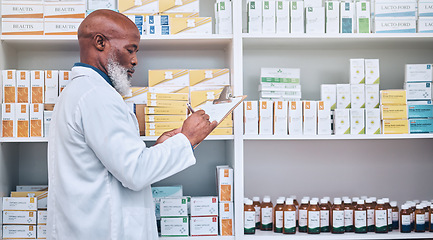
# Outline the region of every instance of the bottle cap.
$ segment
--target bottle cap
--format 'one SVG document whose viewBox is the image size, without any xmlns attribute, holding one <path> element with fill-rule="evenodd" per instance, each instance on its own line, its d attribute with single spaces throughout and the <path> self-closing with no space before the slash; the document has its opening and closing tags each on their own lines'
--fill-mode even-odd
<svg viewBox="0 0 433 240">
<path fill-rule="evenodd" d="M 244 204 L 248 205 L 252 205 L 253 203 L 254 202 L 250 199 L 247 199 L 246 203 Z"/>
<path fill-rule="evenodd" d="M 351 204 L 352 202 L 352 200 L 348 198 L 344 200 L 344 203 L 347 204 Z"/>
<path fill-rule="evenodd" d="M 343 195 L 342 200 L 350 198 L 348 196 L 344 196 Z"/>
<path fill-rule="evenodd" d="M 337 205 L 341 205 L 342 201 L 341 202 L 341 198 L 334 198 L 334 204 Z"/>
<path fill-rule="evenodd" d="M 246 203 L 249 199 L 248 198 L 244 198 L 244 204 L 246 204 Z"/>
<path fill-rule="evenodd" d="M 391 207 L 397 207 L 397 202 L 395 201 L 391 201 L 390 203 Z"/>
<path fill-rule="evenodd" d="M 377 201 L 377 198 L 375 197 L 371 197 L 372 201 L 375 202 Z"/>
<path fill-rule="evenodd" d="M 279 199 L 283 199 L 284 202 L 285 198 L 286 197 L 281 196 L 276 199 L 278 200 Z"/>
<path fill-rule="evenodd" d="M 311 197 L 306 196 L 305 195 L 302 199 L 307 199 L 309 202 L 310 198 Z M 303 200 L 301 200 L 301 201 L 302 201 Z"/>
<path fill-rule="evenodd" d="M 366 196 L 361 196 L 361 199 L 366 200 L 367 200 L 368 197 Z"/>
<path fill-rule="evenodd" d="M 329 196 L 326 196 L 322 198 L 326 200 L 329 201 L 330 199 L 330 197 Z"/>
<path fill-rule="evenodd" d="M 384 203 L 383 199 L 379 199 L 377 202 L 377 204 L 384 204 Z"/>
<path fill-rule="evenodd" d="M 270 203 L 270 197 L 269 196 L 265 196 L 263 199 L 263 202 L 266 203 Z"/>
<path fill-rule="evenodd" d="M 294 203 L 294 202 L 293 198 L 287 198 L 285 202 L 286 205 L 293 205 Z"/>
<path fill-rule="evenodd" d="M 321 204 L 327 204 L 328 202 L 328 200 L 324 198 L 323 197 L 320 201 Z"/>
<path fill-rule="evenodd" d="M 309 202 L 309 200 L 305 198 L 304 197 L 301 201 L 301 204 L 308 204 Z"/>
<path fill-rule="evenodd" d="M 352 202 L 356 202 L 361 198 L 357 197 L 353 197 L 352 200 Z"/>
<path fill-rule="evenodd" d="M 280 198 L 278 199 L 277 200 L 277 204 L 284 204 L 284 199 Z"/>
<path fill-rule="evenodd" d="M 310 205 L 317 205 L 318 203 L 318 202 L 315 197 L 314 199 L 310 200 Z"/>
<path fill-rule="evenodd" d="M 383 199 L 385 203 L 389 203 L 390 202 L 389 198 L 383 198 Z"/>
<path fill-rule="evenodd" d="M 413 202 L 417 204 L 420 203 L 420 200 L 413 200 Z"/>
<path fill-rule="evenodd" d="M 357 201 L 357 204 L 364 204 L 365 203 L 364 200 L 360 199 Z"/>
<path fill-rule="evenodd" d="M 371 204 L 373 202 L 371 198 L 367 198 L 365 201 L 367 204 Z"/>
<path fill-rule="evenodd" d="M 417 206 L 416 204 L 416 209 L 423 209 L 424 207 L 422 205 L 418 204 Z"/>
<path fill-rule="evenodd" d="M 404 204 L 400 207 L 405 210 L 409 209 L 409 206 L 405 204 Z"/>
<path fill-rule="evenodd" d="M 253 197 L 253 201 L 256 201 L 260 202 L 260 197 Z"/>
</svg>

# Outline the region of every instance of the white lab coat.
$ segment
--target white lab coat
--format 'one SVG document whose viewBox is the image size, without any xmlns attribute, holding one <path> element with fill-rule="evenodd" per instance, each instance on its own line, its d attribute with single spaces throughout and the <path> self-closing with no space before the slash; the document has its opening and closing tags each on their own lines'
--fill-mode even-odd
<svg viewBox="0 0 433 240">
<path fill-rule="evenodd" d="M 145 143 L 139 138 L 138 125 L 135 116 L 129 109 L 119 94 L 96 71 L 86 67 L 73 67 L 72 72 L 72 80 L 62 93 L 55 107 L 48 145 L 48 165 L 49 183 L 48 206 L 48 240 L 134 240 L 157 239 L 155 212 L 150 185 L 195 164 L 195 158 L 189 141 L 183 134 L 179 134 L 154 147 L 146 148 Z"/>
</svg>

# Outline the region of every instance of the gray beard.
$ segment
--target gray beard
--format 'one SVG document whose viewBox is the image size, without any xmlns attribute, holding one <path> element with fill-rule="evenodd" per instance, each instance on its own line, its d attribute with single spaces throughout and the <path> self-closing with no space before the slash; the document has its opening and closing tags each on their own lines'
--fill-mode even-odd
<svg viewBox="0 0 433 240">
<path fill-rule="evenodd" d="M 108 75 L 112 82 L 115 89 L 119 94 L 123 96 L 127 95 L 130 91 L 131 83 L 132 78 L 128 75 L 128 69 L 120 65 L 115 59 L 115 57 L 111 56 L 108 58 L 107 71 Z"/>
</svg>

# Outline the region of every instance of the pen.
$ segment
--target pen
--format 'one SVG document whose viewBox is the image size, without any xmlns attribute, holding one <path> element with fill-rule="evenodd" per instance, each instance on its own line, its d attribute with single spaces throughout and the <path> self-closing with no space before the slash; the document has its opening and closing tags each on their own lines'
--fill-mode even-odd
<svg viewBox="0 0 433 240">
<path fill-rule="evenodd" d="M 195 112 L 189 103 L 187 103 L 187 107 L 190 112 L 193 113 Z"/>
</svg>

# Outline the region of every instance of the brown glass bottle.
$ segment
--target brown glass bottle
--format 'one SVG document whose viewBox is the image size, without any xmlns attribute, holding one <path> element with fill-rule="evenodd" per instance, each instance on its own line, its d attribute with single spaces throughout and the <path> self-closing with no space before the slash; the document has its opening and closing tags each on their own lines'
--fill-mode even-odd
<svg viewBox="0 0 433 240">
<path fill-rule="evenodd" d="M 383 201 L 384 199 L 384 204 L 387 209 L 387 217 L 388 217 L 387 221 L 388 227 L 388 231 L 392 231 L 393 230 L 392 221 L 392 208 L 390 204 L 389 198 L 384 198 Z"/>
<path fill-rule="evenodd" d="M 412 230 L 411 221 L 412 223 L 410 206 L 406 205 L 402 205 L 400 213 L 400 232 L 403 233 L 410 233 Z"/>
<path fill-rule="evenodd" d="M 381 199 L 379 199 L 375 208 L 375 232 L 378 233 L 388 233 L 388 224 L 387 209 L 384 205 L 384 201 Z"/>
<path fill-rule="evenodd" d="M 399 209 L 396 201 L 392 201 L 390 204 L 392 209 L 392 222 L 393 230 L 398 230 L 399 228 Z"/>
<path fill-rule="evenodd" d="M 342 234 L 345 232 L 344 221 L 344 208 L 342 204 L 342 202 L 340 198 L 334 198 L 334 203 L 331 212 L 331 229 L 332 233 L 338 234 Z"/>
<path fill-rule="evenodd" d="M 273 227 L 273 205 L 271 201 L 269 196 L 265 196 L 261 205 L 260 219 L 261 221 L 261 228 L 259 228 L 263 231 L 272 231 Z"/>
<path fill-rule="evenodd" d="M 345 199 L 344 202 L 345 223 L 345 232 L 354 232 L 354 209 L 352 205 L 351 199 Z"/>
<path fill-rule="evenodd" d="M 308 212 L 309 200 L 307 199 L 303 199 L 301 200 L 301 204 L 299 207 L 298 227 L 298 231 L 301 232 L 307 232 L 308 218 Z"/>
<path fill-rule="evenodd" d="M 429 220 L 429 231 L 432 232 L 433 232 L 433 204 L 431 205 L 430 205 Z"/>
<path fill-rule="evenodd" d="M 274 209 L 274 210 L 273 216 L 274 232 L 278 233 L 282 233 L 283 231 L 283 219 L 284 203 L 284 199 L 283 199 L 279 198 L 281 199 L 277 199 L 277 203 Z"/>
<path fill-rule="evenodd" d="M 245 200 L 244 209 L 244 234 L 255 234 L 255 209 L 253 206 L 253 201 L 249 199 L 247 199 Z"/>
<path fill-rule="evenodd" d="M 423 206 L 419 204 L 417 206 L 416 204 L 415 217 L 415 232 L 425 232 L 425 211 Z"/>
<path fill-rule="evenodd" d="M 367 210 L 365 205 L 363 204 L 365 203 L 364 200 L 358 200 L 354 210 L 354 223 L 355 233 L 367 233 Z"/>
<path fill-rule="evenodd" d="M 373 202 L 371 198 L 367 198 L 366 200 L 366 204 L 365 204 L 367 212 L 367 231 L 370 232 L 375 232 L 375 228 L 374 217 L 375 208 L 373 204 Z"/>
<path fill-rule="evenodd" d="M 324 198 L 323 200 L 322 198 L 319 206 L 320 208 L 320 231 L 323 232 L 330 232 L 330 211 L 331 207 L 330 207 L 328 199 Z"/>
<path fill-rule="evenodd" d="M 253 197 L 253 206 L 255 209 L 255 227 L 256 229 L 260 229 L 261 224 L 260 219 L 260 211 L 261 213 L 260 206 L 261 206 L 260 199 L 259 197 Z"/>
<path fill-rule="evenodd" d="M 283 226 L 283 233 L 286 234 L 295 234 L 296 232 L 296 207 L 294 204 L 294 199 L 292 198 L 287 198 L 285 204 L 284 208 L 284 212 L 283 219 L 284 217 Z"/>
<path fill-rule="evenodd" d="M 310 234 L 319 234 L 320 232 L 320 208 L 318 204 L 317 200 L 313 199 L 314 200 L 311 200 L 308 208 L 307 225 L 307 233 Z"/>
</svg>

